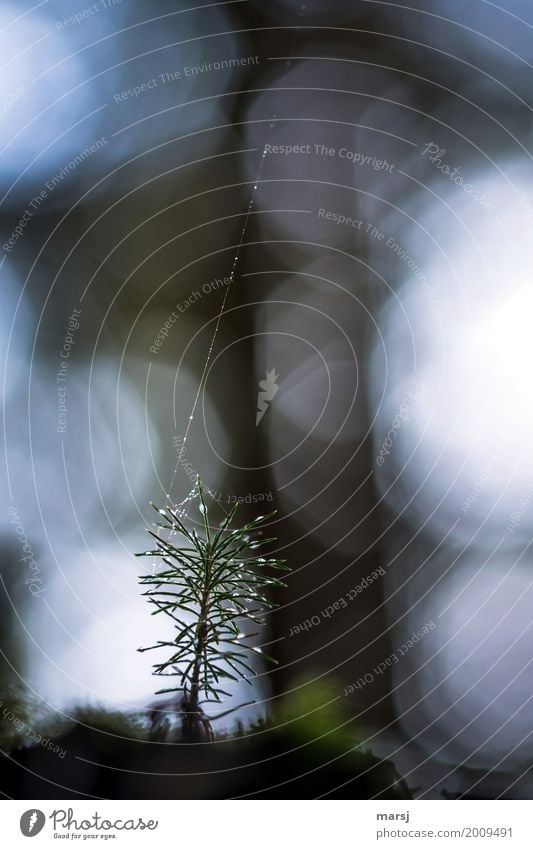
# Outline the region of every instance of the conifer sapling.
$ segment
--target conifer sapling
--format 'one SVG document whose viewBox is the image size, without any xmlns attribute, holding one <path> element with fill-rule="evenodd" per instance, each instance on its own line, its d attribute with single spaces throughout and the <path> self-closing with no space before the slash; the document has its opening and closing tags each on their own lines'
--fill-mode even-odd
<svg viewBox="0 0 533 849">
<path fill-rule="evenodd" d="M 272 575 L 271 571 L 288 571 L 285 561 L 260 554 L 258 549 L 276 540 L 263 537 L 260 528 L 274 513 L 258 517 L 239 528 L 231 527 L 238 505 L 236 503 L 217 529 L 211 527 L 201 482 L 197 480 L 199 508 L 202 518 L 202 534 L 186 526 L 175 510 L 155 508 L 160 516 L 155 526 L 168 533 L 165 539 L 161 532 L 147 531 L 156 541 L 156 547 L 136 556 L 155 556 L 162 562 L 158 572 L 140 577 L 140 583 L 149 587 L 143 594 L 154 608 L 153 614 L 164 613 L 172 619 L 176 632 L 173 641 L 163 640 L 138 651 L 170 649 L 170 657 L 153 665 L 155 675 L 176 677 L 175 686 L 163 689 L 156 693 L 175 693 L 181 716 L 183 739 L 190 743 L 213 739 L 211 722 L 237 709 L 233 708 L 213 716 L 207 716 L 202 706 L 219 702 L 232 695 L 225 688 L 227 681 L 251 680 L 255 673 L 250 663 L 254 652 L 276 663 L 250 642 L 260 632 L 244 633 L 251 627 L 263 624 L 264 613 L 278 606 L 265 595 L 268 588 L 285 586 L 284 582 Z M 182 547 L 175 545 L 170 537 L 180 533 L 187 543 Z"/>
</svg>

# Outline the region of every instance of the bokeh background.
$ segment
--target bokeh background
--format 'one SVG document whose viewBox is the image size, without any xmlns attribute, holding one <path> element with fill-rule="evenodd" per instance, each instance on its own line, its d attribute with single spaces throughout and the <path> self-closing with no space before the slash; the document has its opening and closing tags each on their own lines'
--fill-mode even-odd
<svg viewBox="0 0 533 849">
<path fill-rule="evenodd" d="M 149 4 L 133 0 L 3 2 L 0 10 L 0 349 L 2 358 L 1 619 L 0 638 L 4 797 L 134 797 L 136 775 L 144 774 L 143 793 L 182 795 L 366 795 L 394 793 L 400 777 L 418 797 L 531 798 L 533 749 L 532 586 L 533 473 L 531 360 L 533 179 L 532 174 L 532 8 L 526 0 L 411 0 L 410 4 L 377 0 L 233 0 L 195 5 L 173 0 Z M 258 667 L 253 705 L 225 721 L 215 762 L 195 760 L 169 732 L 163 749 L 143 725 L 158 686 L 139 647 L 161 633 L 138 589 L 139 560 L 153 516 L 148 502 L 180 504 L 191 523 L 199 520 L 191 490 L 197 473 L 214 495 L 214 511 L 240 500 L 242 517 L 277 508 L 271 529 L 294 572 L 260 639 L 280 665 Z M 65 748 L 64 757 L 25 734 L 14 735 L 11 714 Z M 274 371 L 277 390 L 257 425 L 259 383 Z M 251 727 L 265 749 L 230 749 Z M 376 759 L 363 769 L 345 761 L 357 749 Z M 357 771 L 383 775 L 382 779 L 354 784 Z M 312 770 L 297 751 L 315 744 Z M 191 785 L 175 778 L 190 771 L 204 775 Z"/>
</svg>

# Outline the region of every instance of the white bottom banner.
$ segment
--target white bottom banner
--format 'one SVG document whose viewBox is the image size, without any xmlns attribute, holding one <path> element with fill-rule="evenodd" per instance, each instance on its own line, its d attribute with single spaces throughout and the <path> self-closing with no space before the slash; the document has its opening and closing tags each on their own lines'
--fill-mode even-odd
<svg viewBox="0 0 533 849">
<path fill-rule="evenodd" d="M 202 849 L 235 849 L 238 844 L 264 849 L 302 844 L 308 849 L 322 849 L 326 847 L 367 847 L 372 844 L 395 847 L 491 847 L 529 847 L 533 846 L 529 818 L 532 806 L 530 801 L 426 801 L 402 803 L 371 801 L 99 801 L 57 801 L 4 801 L 0 809 L 0 824 L 2 828 L 2 845 L 8 847 L 28 846 L 28 840 L 35 838 L 35 847 L 57 846 L 66 841 L 85 843 L 130 846 L 198 846 Z"/>
</svg>

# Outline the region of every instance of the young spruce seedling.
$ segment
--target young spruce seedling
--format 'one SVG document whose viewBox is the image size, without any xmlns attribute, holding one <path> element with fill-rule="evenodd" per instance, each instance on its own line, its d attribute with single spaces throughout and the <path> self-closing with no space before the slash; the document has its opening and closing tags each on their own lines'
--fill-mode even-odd
<svg viewBox="0 0 533 849">
<path fill-rule="evenodd" d="M 176 677 L 175 686 L 159 690 L 157 694 L 176 693 L 182 722 L 182 737 L 187 742 L 213 740 L 212 721 L 232 712 L 236 707 L 213 716 L 206 716 L 203 706 L 210 703 L 220 703 L 232 694 L 222 688 L 226 681 L 250 680 L 255 674 L 250 662 L 253 653 L 258 653 L 272 662 L 277 662 L 248 642 L 260 633 L 242 633 L 251 626 L 263 624 L 264 613 L 278 606 L 264 594 L 268 587 L 285 587 L 284 581 L 271 575 L 271 571 L 289 571 L 284 560 L 262 556 L 255 551 L 276 539 L 262 537 L 260 528 L 274 513 L 258 517 L 242 526 L 232 529 L 231 525 L 238 505 L 236 503 L 217 529 L 211 528 L 202 485 L 198 479 L 199 510 L 202 515 L 203 533 L 187 528 L 174 510 L 155 508 L 160 516 L 155 526 L 168 532 L 167 538 L 151 530 L 147 531 L 156 540 L 157 546 L 136 556 L 155 556 L 161 560 L 160 572 L 140 577 L 140 582 L 150 588 L 143 594 L 154 607 L 153 614 L 164 613 L 172 619 L 177 633 L 172 641 L 160 641 L 139 651 L 168 648 L 172 651 L 167 660 L 154 664 L 154 675 Z M 186 539 L 186 547 L 177 547 L 171 540 L 172 534 L 180 534 Z"/>
</svg>

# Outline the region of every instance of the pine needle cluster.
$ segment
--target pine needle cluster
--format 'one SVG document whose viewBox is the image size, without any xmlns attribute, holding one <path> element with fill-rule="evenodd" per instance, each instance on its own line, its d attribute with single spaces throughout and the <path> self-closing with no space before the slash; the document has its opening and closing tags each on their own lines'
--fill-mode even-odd
<svg viewBox="0 0 533 849">
<path fill-rule="evenodd" d="M 254 627 L 264 625 L 264 614 L 278 606 L 266 594 L 269 589 L 286 586 L 284 582 L 271 572 L 289 571 L 284 560 L 266 556 L 259 550 L 276 541 L 273 537 L 263 537 L 261 528 L 275 513 L 260 516 L 237 528 L 231 527 L 238 505 L 234 506 L 217 528 L 211 527 L 202 484 L 197 480 L 202 533 L 187 527 L 174 509 L 154 507 L 160 517 L 155 525 L 160 531 L 147 531 L 157 543 L 155 547 L 136 556 L 157 557 L 160 565 L 156 573 L 140 576 L 140 583 L 149 587 L 144 593 L 155 614 L 162 613 L 172 619 L 176 632 L 173 641 L 163 640 L 138 651 L 171 649 L 168 658 L 154 664 L 154 675 L 175 677 L 174 685 L 156 692 L 177 694 L 182 721 L 183 738 L 188 741 L 212 740 L 211 722 L 237 708 L 209 717 L 204 712 L 203 705 L 221 702 L 232 695 L 226 688 L 229 682 L 246 681 L 251 684 L 256 673 L 251 665 L 253 656 L 259 654 L 271 661 L 276 661 L 251 642 L 260 634 Z M 171 537 L 180 534 L 186 545 L 175 545 Z"/>
</svg>

